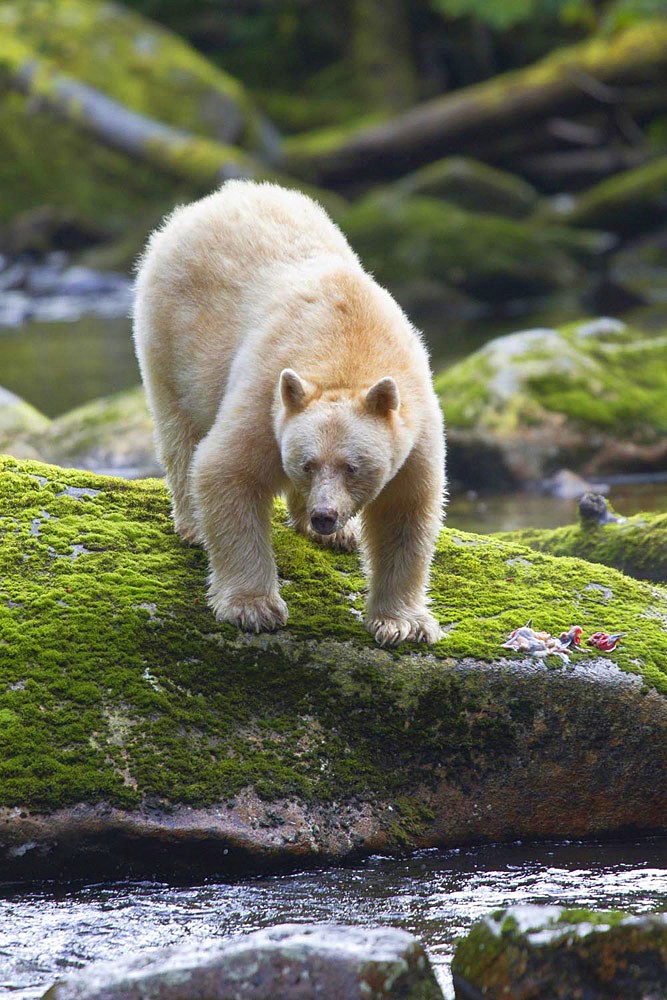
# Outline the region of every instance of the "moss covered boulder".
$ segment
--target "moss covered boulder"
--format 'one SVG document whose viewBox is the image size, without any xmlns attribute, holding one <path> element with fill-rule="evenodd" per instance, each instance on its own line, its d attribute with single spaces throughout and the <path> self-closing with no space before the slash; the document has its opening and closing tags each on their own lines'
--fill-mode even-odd
<svg viewBox="0 0 667 1000">
<path fill-rule="evenodd" d="M 368 196 L 353 204 L 339 221 L 356 251 L 375 276 L 399 295 L 414 282 L 436 281 L 486 302 L 494 302 L 525 296 L 537 296 L 572 286 L 583 275 L 578 257 L 591 249 L 586 236 L 554 227 L 546 227 L 499 216 L 467 211 L 441 199 L 423 195 L 402 196 L 399 190 L 385 190 Z"/>
<path fill-rule="evenodd" d="M 42 453 L 37 450 L 36 441 L 50 424 L 49 418 L 25 401 L 8 390 L 0 387 L 0 452 L 10 451 L 19 458 L 42 457 Z"/>
<path fill-rule="evenodd" d="M 173 532 L 166 489 L 156 480 L 132 482 L 6 458 L 0 466 L 0 851 L 6 877 L 79 873 L 244 871 L 344 857 L 363 852 L 534 836 L 579 836 L 623 829 L 664 831 L 667 812 L 667 593 L 583 560 L 553 558 L 513 544 L 453 531 L 442 532 L 433 568 L 433 608 L 446 633 L 434 648 L 378 649 L 362 626 L 364 580 L 356 556 L 327 552 L 289 530 L 282 505 L 275 507 L 274 545 L 290 619 L 287 629 L 272 635 L 246 635 L 215 621 L 206 604 L 206 553 L 183 544 Z M 536 626 L 556 633 L 576 622 L 586 630 L 631 631 L 634 643 L 606 658 L 585 655 L 566 663 L 524 659 L 499 647 L 509 631 L 532 617 Z"/>
<path fill-rule="evenodd" d="M 664 471 L 667 467 L 667 335 L 646 335 L 616 320 L 598 319 L 555 329 L 533 329 L 495 339 L 435 379 L 448 427 L 450 475 L 471 486 L 501 487 L 535 481 L 565 466 L 588 477 L 620 471 Z"/>
<path fill-rule="evenodd" d="M 152 419 L 149 413 L 143 388 L 139 386 L 85 404 L 51 421 L 39 437 L 40 453 L 49 461 L 64 465 L 104 472 L 131 478 L 161 475 L 161 468 L 155 454 Z"/>
<path fill-rule="evenodd" d="M 28 5 L 18 0 L 0 5 L 0 152 L 4 166 L 0 206 L 0 224 L 35 206 L 45 206 L 78 228 L 117 238 L 144 218 L 147 230 L 173 205 L 208 191 L 228 172 L 245 174 L 255 168 L 248 149 L 269 158 L 277 140 L 241 85 L 193 50 L 177 36 L 118 4 L 92 0 L 36 0 Z M 134 155 L 125 147 L 130 135 L 143 130 L 148 139 L 134 142 Z M 98 129 L 92 128 L 91 102 L 98 104 Z"/>
<path fill-rule="evenodd" d="M 531 1000 L 538 997 L 560 1000 L 583 998 L 587 1000 L 663 1000 L 667 995 L 667 916 L 660 914 L 633 917 L 617 912 L 603 912 L 547 906 L 523 905 L 496 912 L 475 924 L 467 936 L 458 943 L 452 965 L 457 1000 L 468 1000 L 470 996 L 510 997 L 514 1000 Z"/>
<path fill-rule="evenodd" d="M 420 195 L 443 199 L 461 208 L 476 212 L 489 213 L 497 216 L 513 218 L 523 218 L 532 214 L 538 206 L 539 198 L 537 191 L 523 179 L 512 174 L 467 157 L 447 157 L 408 174 L 393 185 L 394 191 L 401 195 Z"/>
<path fill-rule="evenodd" d="M 163 475 L 155 453 L 152 422 L 142 386 L 138 386 L 84 404 L 54 419 L 49 419 L 24 401 L 5 390 L 0 389 L 0 451 L 21 458 L 36 458 L 61 465 L 132 478 Z"/>
<path fill-rule="evenodd" d="M 600 183 L 576 198 L 568 217 L 571 223 L 582 226 L 610 230 L 626 237 L 657 228 L 667 220 L 667 157 L 663 157 L 616 175 Z"/>
</svg>

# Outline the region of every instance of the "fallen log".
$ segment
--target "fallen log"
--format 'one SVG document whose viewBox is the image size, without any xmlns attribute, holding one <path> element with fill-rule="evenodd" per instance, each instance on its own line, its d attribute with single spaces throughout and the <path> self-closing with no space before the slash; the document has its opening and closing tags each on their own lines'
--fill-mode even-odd
<svg viewBox="0 0 667 1000">
<path fill-rule="evenodd" d="M 351 179 L 395 176 L 452 152 L 470 154 L 492 159 L 486 154 L 497 140 L 505 141 L 507 134 L 549 116 L 575 114 L 598 106 L 612 107 L 622 99 L 622 85 L 652 84 L 664 77 L 667 60 L 667 22 L 660 20 L 640 22 L 607 40 L 597 37 L 580 44 L 556 51 L 532 66 L 509 73 L 419 105 L 403 115 L 376 126 L 294 137 L 286 142 L 283 168 L 314 183 L 342 184 Z"/>
</svg>

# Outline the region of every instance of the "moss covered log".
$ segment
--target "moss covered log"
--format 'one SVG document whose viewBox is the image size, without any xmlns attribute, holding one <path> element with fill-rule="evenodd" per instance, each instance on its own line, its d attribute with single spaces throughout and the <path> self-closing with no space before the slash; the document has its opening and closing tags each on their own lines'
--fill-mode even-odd
<svg viewBox="0 0 667 1000">
<path fill-rule="evenodd" d="M 83 862 L 116 872 L 148 842 L 152 872 L 167 852 L 198 841 L 197 853 L 218 871 L 375 850 L 523 836 L 578 835 L 624 828 L 663 829 L 667 807 L 667 598 L 665 592 L 577 559 L 555 559 L 512 544 L 453 531 L 442 533 L 433 569 L 433 607 L 447 634 L 431 651 L 405 646 L 394 652 L 377 649 L 361 624 L 364 582 L 356 556 L 327 552 L 290 531 L 280 504 L 275 511 L 274 542 L 290 623 L 278 635 L 248 636 L 215 621 L 206 605 L 206 557 L 173 535 L 166 490 L 159 481 L 131 482 L 5 458 L 0 469 L 0 852 L 19 874 L 67 871 Z M 569 665 L 499 656 L 506 633 L 532 616 L 536 626 L 557 632 L 576 622 L 588 630 L 630 630 L 634 642 L 608 660 L 583 657 Z"/>
<path fill-rule="evenodd" d="M 537 551 L 546 552 L 556 556 L 572 556 L 613 567 L 631 576 L 641 579 L 664 583 L 667 579 L 667 514 L 637 514 L 604 524 L 579 523 L 554 529 L 522 529 L 517 531 L 495 533 L 493 537 L 503 541 L 514 541 Z"/>
<path fill-rule="evenodd" d="M 644 20 L 610 37 L 598 36 L 568 48 L 559 49 L 532 66 L 516 70 L 421 104 L 393 120 L 368 127 L 361 122 L 352 127 L 294 137 L 285 143 L 285 164 L 287 170 L 316 183 L 339 183 L 351 179 L 397 175 L 450 153 L 466 153 L 486 159 L 501 150 L 511 132 L 525 130 L 530 123 L 555 114 L 571 113 L 598 105 L 585 82 L 590 81 L 595 92 L 607 85 L 639 84 L 662 80 L 667 64 L 667 25 L 664 20 Z"/>
<path fill-rule="evenodd" d="M 537 997 L 548 997 L 552 1000 L 571 1000 L 576 997 L 585 997 L 589 1000 L 643 1000 L 648 997 L 662 998 L 667 977 L 667 919 L 664 914 L 633 916 L 622 913 L 563 908 L 555 906 L 523 905 L 495 912 L 473 925 L 468 935 L 457 944 L 452 969 L 457 1000 L 466 1000 L 472 995 L 496 997 L 510 996 L 515 1000 L 530 1000 Z"/>
</svg>

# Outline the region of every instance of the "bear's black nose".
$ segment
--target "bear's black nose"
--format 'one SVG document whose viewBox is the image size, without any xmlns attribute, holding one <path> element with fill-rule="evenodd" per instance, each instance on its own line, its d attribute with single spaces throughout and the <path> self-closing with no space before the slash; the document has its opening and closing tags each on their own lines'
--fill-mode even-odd
<svg viewBox="0 0 667 1000">
<path fill-rule="evenodd" d="M 333 509 L 320 509 L 313 512 L 311 516 L 311 524 L 313 528 L 318 534 L 329 535 L 335 532 L 338 519 L 338 512 Z"/>
</svg>

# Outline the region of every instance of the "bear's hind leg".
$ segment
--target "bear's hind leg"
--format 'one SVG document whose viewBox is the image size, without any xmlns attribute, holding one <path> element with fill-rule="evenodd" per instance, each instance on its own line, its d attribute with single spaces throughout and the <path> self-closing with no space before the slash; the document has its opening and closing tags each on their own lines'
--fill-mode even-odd
<svg viewBox="0 0 667 1000">
<path fill-rule="evenodd" d="M 331 535 L 322 535 L 314 531 L 311 525 L 303 498 L 294 486 L 289 485 L 286 490 L 286 498 L 292 527 L 298 532 L 326 547 L 331 548 L 336 551 L 352 552 L 358 548 L 360 533 L 360 519 L 358 515 L 350 519 L 343 528 Z"/>
<path fill-rule="evenodd" d="M 174 408 L 167 419 L 156 419 L 156 440 L 158 457 L 165 469 L 166 477 L 171 496 L 172 515 L 176 532 L 185 540 L 192 544 L 201 544 L 203 540 L 198 525 L 192 498 L 190 477 L 193 457 L 200 438 L 185 414 Z"/>
</svg>

